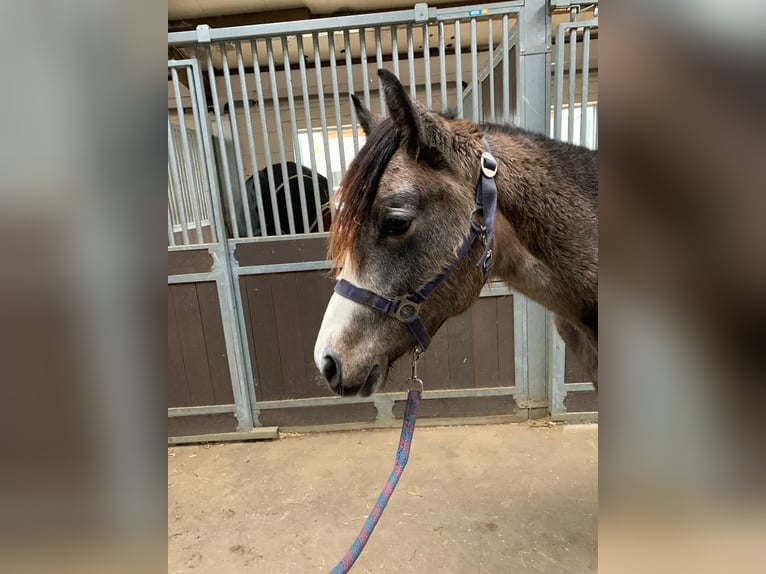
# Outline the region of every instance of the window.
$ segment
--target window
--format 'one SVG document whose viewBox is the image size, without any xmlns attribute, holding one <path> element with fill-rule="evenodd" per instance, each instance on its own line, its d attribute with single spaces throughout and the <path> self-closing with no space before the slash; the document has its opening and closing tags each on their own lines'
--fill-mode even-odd
<svg viewBox="0 0 766 574">
<path fill-rule="evenodd" d="M 569 133 L 569 115 L 570 111 L 568 106 L 563 106 L 561 112 L 561 140 L 570 142 L 579 145 L 583 145 L 591 149 L 597 149 L 598 145 L 598 125 L 597 102 L 587 103 L 586 110 L 586 122 L 585 139 L 584 143 L 579 142 L 581 133 L 580 126 L 582 114 L 582 105 L 576 104 L 573 109 L 574 119 L 574 131 L 573 136 L 570 140 Z M 554 134 L 554 111 L 552 107 L 550 118 L 550 133 Z"/>
<path fill-rule="evenodd" d="M 311 154 L 312 147 L 315 158 L 317 172 L 330 179 L 327 173 L 327 158 L 325 152 L 325 142 L 321 128 L 314 128 L 312 132 L 313 142 L 310 142 L 308 131 L 303 131 L 298 134 L 301 164 L 311 169 Z M 327 140 L 330 164 L 332 172 L 331 176 L 333 188 L 333 193 L 338 190 L 343 173 L 341 163 L 339 134 L 337 129 L 327 129 Z M 342 136 L 346 168 L 355 156 L 353 133 L 352 127 L 343 127 Z M 366 139 L 362 129 L 357 129 L 360 149 L 364 144 Z"/>
</svg>

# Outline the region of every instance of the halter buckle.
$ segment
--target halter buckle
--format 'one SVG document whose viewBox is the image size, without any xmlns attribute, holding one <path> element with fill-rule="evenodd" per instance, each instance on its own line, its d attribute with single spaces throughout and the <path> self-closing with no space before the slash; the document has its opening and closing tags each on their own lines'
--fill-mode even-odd
<svg viewBox="0 0 766 574">
<path fill-rule="evenodd" d="M 491 153 L 487 151 L 483 151 L 481 157 L 481 168 L 484 175 L 488 178 L 494 178 L 497 172 L 498 167 L 498 163 L 494 157 Z"/>
<path fill-rule="evenodd" d="M 392 313 L 393 317 L 402 322 L 406 323 L 408 319 L 418 314 L 420 309 L 420 303 L 413 302 L 405 296 L 394 299 L 398 302 L 397 308 Z"/>
</svg>

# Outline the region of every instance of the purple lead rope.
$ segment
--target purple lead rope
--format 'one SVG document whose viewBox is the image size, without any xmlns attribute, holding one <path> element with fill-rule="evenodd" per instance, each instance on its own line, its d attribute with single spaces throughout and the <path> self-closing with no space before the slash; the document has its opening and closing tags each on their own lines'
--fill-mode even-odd
<svg viewBox="0 0 766 574">
<path fill-rule="evenodd" d="M 360 555 L 387 505 L 407 463 L 416 422 L 416 418 L 421 394 L 421 389 L 412 389 L 408 393 L 399 445 L 397 450 L 395 466 L 376 503 L 366 520 L 358 536 L 344 557 L 332 570 L 330 574 L 347 574 Z"/>
</svg>

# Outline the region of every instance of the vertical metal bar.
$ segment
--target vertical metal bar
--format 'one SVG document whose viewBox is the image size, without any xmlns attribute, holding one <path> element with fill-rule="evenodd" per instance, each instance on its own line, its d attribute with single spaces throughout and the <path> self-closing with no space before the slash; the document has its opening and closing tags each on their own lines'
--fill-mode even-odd
<svg viewBox="0 0 766 574">
<path fill-rule="evenodd" d="M 211 212 L 210 202 L 211 200 L 210 196 L 213 192 L 214 188 L 210 186 L 211 174 L 207 174 L 207 165 L 205 161 L 204 140 L 200 115 L 196 103 L 195 94 L 196 84 L 199 80 L 192 73 L 193 67 L 187 67 L 187 80 L 193 104 L 192 111 L 194 122 L 197 146 L 197 154 L 196 158 L 200 183 L 200 189 L 205 190 L 202 195 L 202 204 L 203 212 L 210 225 L 212 242 L 221 240 L 217 235 L 216 228 Z"/>
<path fill-rule="evenodd" d="M 562 140 L 562 124 L 564 80 L 565 58 L 565 28 L 560 24 L 557 29 L 556 34 L 555 76 L 554 113 L 554 130 L 553 137 L 558 140 Z"/>
<path fill-rule="evenodd" d="M 488 20 L 488 49 L 489 55 L 489 80 L 490 108 L 489 112 L 490 117 L 490 121 L 494 122 L 496 121 L 495 114 L 495 93 L 494 82 L 495 78 L 494 51 L 493 28 L 493 22 L 491 16 Z"/>
<path fill-rule="evenodd" d="M 314 33 L 312 37 L 316 78 L 320 116 L 324 148 L 326 169 L 326 176 L 328 181 L 329 193 L 331 197 L 330 205 L 331 213 L 333 216 L 335 212 L 335 206 L 332 197 L 334 190 L 333 176 L 328 136 L 325 105 L 323 80 L 321 66 L 321 62 L 318 38 L 318 34 Z"/>
<path fill-rule="evenodd" d="M 581 73 L 582 77 L 581 112 L 580 135 L 580 145 L 586 146 L 587 115 L 588 109 L 589 69 L 590 37 L 590 27 L 586 26 L 584 29 L 583 42 L 582 69 Z"/>
<path fill-rule="evenodd" d="M 309 222 L 306 193 L 302 169 L 303 165 L 298 137 L 291 67 L 290 63 L 286 36 L 282 36 L 282 45 L 283 65 L 285 78 L 293 146 L 296 162 L 296 172 L 299 191 L 299 198 L 304 234 L 309 232 Z M 291 186 L 289 179 L 285 183 L 284 189 L 285 195 L 292 197 Z"/>
<path fill-rule="evenodd" d="M 241 42 L 236 41 L 236 53 L 239 77 L 245 116 L 245 122 L 251 162 L 252 177 L 254 186 L 258 218 L 261 235 L 265 235 L 266 229 L 265 212 L 264 212 L 262 192 L 256 155 L 250 106 L 246 80 L 246 74 L 243 60 Z M 247 192 L 247 185 L 242 191 L 242 200 L 247 226 L 248 236 L 253 237 L 252 215 Z M 257 63 L 253 54 L 255 73 Z"/>
<path fill-rule="evenodd" d="M 364 28 L 360 28 L 359 32 L 360 38 L 360 56 L 362 68 L 362 77 L 365 107 L 369 110 L 370 108 L 370 97 L 369 80 L 368 65 L 366 45 L 366 31 Z"/>
<path fill-rule="evenodd" d="M 463 118 L 463 94 L 462 71 L 462 62 L 460 28 L 460 19 L 454 21 L 454 38 L 456 74 L 457 106 L 457 113 L 458 117 Z"/>
<path fill-rule="evenodd" d="M 382 47 L 381 36 L 381 27 L 376 27 L 375 30 L 376 54 L 376 60 L 378 69 L 382 69 L 383 67 Z M 380 112 L 381 116 L 385 117 L 385 101 L 382 84 L 378 81 Z"/>
<path fill-rule="evenodd" d="M 328 31 L 328 38 L 330 55 L 331 75 L 333 90 L 333 101 L 336 119 L 336 129 L 340 160 L 341 164 L 341 174 L 345 173 L 346 169 L 345 154 L 345 148 L 343 140 L 343 130 L 342 117 L 340 107 L 340 100 L 338 88 L 336 61 L 334 39 L 334 31 Z"/>
<path fill-rule="evenodd" d="M 355 91 L 353 76 L 353 70 L 349 37 L 349 30 L 344 30 L 344 40 L 345 58 L 347 73 L 348 91 L 349 95 Z M 359 152 L 359 145 L 357 129 L 356 114 L 350 111 L 352 130 L 353 145 L 355 154 Z"/>
<path fill-rule="evenodd" d="M 244 205 L 248 205 L 246 202 L 246 186 L 244 174 L 244 169 L 238 129 L 236 118 L 236 104 L 234 100 L 227 54 L 223 43 L 220 47 L 222 55 L 225 85 L 229 110 L 230 125 L 234 147 L 235 157 L 235 165 L 240 188 L 240 196 Z M 245 210 L 244 217 L 246 224 L 246 230 L 248 237 L 252 237 L 252 226 L 249 212 Z M 235 222 L 237 219 L 237 214 L 234 210 L 230 212 L 230 218 L 232 222 L 232 228 L 238 232 L 234 237 L 239 237 L 239 231 Z"/>
<path fill-rule="evenodd" d="M 217 283 L 225 342 L 235 404 L 238 431 L 247 431 L 253 428 L 252 408 L 257 407 L 249 401 L 253 378 L 246 346 L 243 314 L 241 310 L 241 296 L 238 289 L 238 283 L 232 284 L 232 262 L 229 256 L 229 247 L 225 241 L 221 241 L 210 250 L 215 256 L 216 264 L 214 270 L 218 275 Z M 220 195 L 217 190 L 218 184 L 208 124 L 207 120 L 200 123 L 204 152 L 203 158 L 207 167 L 206 171 L 209 177 L 210 195 L 212 207 L 211 220 L 215 229 L 223 229 L 223 214 Z M 210 59 L 210 51 L 207 50 L 208 76 L 210 80 L 214 110 L 218 109 L 215 84 L 215 72 Z M 201 82 L 196 80 L 195 84 L 197 105 L 205 106 L 205 95 Z M 196 78 L 202 77 L 196 60 L 192 62 Z M 242 372 L 243 365 L 246 372 Z"/>
<path fill-rule="evenodd" d="M 169 246 L 176 246 L 175 237 L 175 233 L 173 227 L 172 219 L 171 214 L 171 207 L 169 202 L 168 207 L 168 242 Z"/>
<path fill-rule="evenodd" d="M 470 26 L 471 36 L 471 64 L 472 86 L 472 111 L 473 115 L 472 120 L 476 122 L 480 121 L 479 108 L 479 92 L 478 71 L 477 48 L 477 39 L 476 18 L 471 18 Z"/>
<path fill-rule="evenodd" d="M 502 21 L 503 33 L 502 37 L 503 55 L 502 61 L 503 101 L 503 122 L 507 124 L 510 120 L 510 91 L 509 68 L 510 51 L 509 40 L 509 31 L 508 26 L 509 22 L 508 15 L 503 15 Z"/>
<path fill-rule="evenodd" d="M 439 51 L 440 79 L 440 86 L 442 111 L 445 112 L 448 106 L 446 79 L 446 64 L 445 43 L 446 43 L 444 21 L 439 21 L 438 33 Z"/>
<path fill-rule="evenodd" d="M 393 72 L 398 78 L 399 76 L 398 45 L 398 34 L 396 25 L 392 25 L 391 28 L 392 54 L 393 68 Z"/>
<path fill-rule="evenodd" d="M 566 408 L 564 403 L 567 393 L 565 385 L 565 348 L 564 343 L 559 335 L 555 326 L 554 317 L 553 313 L 547 311 L 548 319 L 547 325 L 548 335 L 548 364 L 547 368 L 548 372 L 548 391 L 550 415 L 554 417 L 562 414 L 566 412 Z"/>
<path fill-rule="evenodd" d="M 423 41 L 424 76 L 425 78 L 426 102 L 428 109 L 432 109 L 433 106 L 431 80 L 430 57 L 430 52 L 429 31 L 428 24 L 423 24 L 422 29 Z"/>
<path fill-rule="evenodd" d="M 172 81 L 174 88 L 174 95 L 180 128 L 181 144 L 186 175 L 186 186 L 188 187 L 195 227 L 196 243 L 200 244 L 204 243 L 199 204 L 199 199 L 200 191 L 197 186 L 197 181 L 194 175 L 191 154 L 189 146 L 185 115 L 183 109 L 183 102 L 181 98 L 180 86 L 177 69 L 174 66 L 171 70 Z"/>
<path fill-rule="evenodd" d="M 310 100 L 308 90 L 303 39 L 302 34 L 297 35 L 298 57 L 301 80 L 301 84 L 309 151 L 310 163 L 312 175 L 312 181 L 316 213 L 317 229 L 320 233 L 324 231 L 324 224 L 322 214 L 322 209 L 318 178 L 314 145 L 313 129 L 312 124 L 310 106 Z"/>
<path fill-rule="evenodd" d="M 180 180 L 177 159 L 177 153 L 175 149 L 175 145 L 173 140 L 172 127 L 168 117 L 168 157 L 170 162 L 171 178 L 173 193 L 176 202 L 179 219 L 181 226 L 183 245 L 189 245 L 188 226 L 185 207 Z"/>
<path fill-rule="evenodd" d="M 287 209 L 288 223 L 288 230 L 289 234 L 295 234 L 295 226 L 291 194 L 289 191 L 289 176 L 286 163 L 284 140 L 282 129 L 282 125 L 280 105 L 273 52 L 273 38 L 266 38 L 266 44 L 269 72 L 272 94 L 272 100 L 274 108 L 274 116 L 276 124 L 277 136 L 282 175 L 283 177 L 282 183 L 283 193 Z M 278 205 L 276 202 L 273 207 L 274 211 L 278 211 Z M 277 229 L 277 236 L 282 234 L 281 229 Z"/>
<path fill-rule="evenodd" d="M 277 235 L 281 234 L 281 224 L 276 193 L 276 189 L 273 171 L 273 164 L 271 152 L 270 139 L 267 123 L 267 115 L 260 70 L 260 61 L 257 44 L 257 40 L 251 40 L 251 47 L 253 54 L 253 65 L 259 109 L 263 146 L 264 144 L 265 166 L 265 170 L 269 187 L 272 209 L 272 218 Z M 262 235 L 266 236 L 268 232 L 265 219 L 262 223 Z"/>
<path fill-rule="evenodd" d="M 567 141 L 575 143 L 574 132 L 575 93 L 576 83 L 576 57 L 577 35 L 576 28 L 570 29 L 569 60 L 569 70 L 568 113 L 568 128 Z"/>
<path fill-rule="evenodd" d="M 218 99 L 214 66 L 212 59 L 212 51 L 211 46 L 205 46 L 207 65 L 208 77 L 213 105 L 218 143 L 219 154 L 221 161 L 221 167 L 226 197 L 228 204 L 230 213 L 234 213 L 233 196 L 230 171 L 229 169 L 228 154 L 226 148 L 222 122 L 220 106 Z M 236 228 L 236 218 L 232 220 L 232 228 L 235 237 L 240 237 Z"/>
<path fill-rule="evenodd" d="M 415 67 L 414 48 L 413 43 L 412 24 L 407 24 L 407 39 L 408 61 L 410 88 L 410 96 L 414 101 L 416 98 L 416 88 Z"/>
</svg>

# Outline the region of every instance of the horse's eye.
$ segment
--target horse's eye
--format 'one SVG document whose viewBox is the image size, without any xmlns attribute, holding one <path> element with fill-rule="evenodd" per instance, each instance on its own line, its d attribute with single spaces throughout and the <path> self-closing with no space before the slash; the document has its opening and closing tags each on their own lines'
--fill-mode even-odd
<svg viewBox="0 0 766 574">
<path fill-rule="evenodd" d="M 411 219 L 400 217 L 389 217 L 384 220 L 381 230 L 382 235 L 391 236 L 403 235 L 409 228 L 411 223 Z"/>
</svg>

